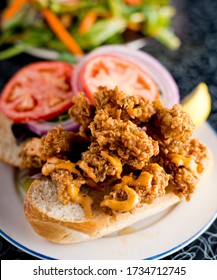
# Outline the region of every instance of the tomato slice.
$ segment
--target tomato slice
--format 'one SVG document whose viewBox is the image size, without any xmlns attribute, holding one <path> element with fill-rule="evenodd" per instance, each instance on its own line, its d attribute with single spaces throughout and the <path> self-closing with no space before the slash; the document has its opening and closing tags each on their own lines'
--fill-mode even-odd
<svg viewBox="0 0 217 280">
<path fill-rule="evenodd" d="M 0 102 L 0 110 L 9 118 L 15 122 L 23 122 L 44 120 L 48 120 L 66 111 L 71 106 L 73 93 L 72 91 L 70 82 L 73 68 L 69 63 L 61 62 L 45 61 L 47 62 L 38 62 L 27 65 L 17 72 L 7 83 L 2 92 Z"/>
<path fill-rule="evenodd" d="M 105 86 L 109 89 L 114 89 L 115 86 L 118 86 L 125 94 L 130 95 L 134 95 L 141 96 L 152 101 L 160 96 L 160 91 L 157 85 L 147 72 L 134 63 L 123 58 L 112 54 L 106 54 L 104 55 L 99 55 L 92 58 L 86 62 L 81 71 L 81 75 L 80 77 L 83 89 L 88 96 L 91 101 L 93 101 L 93 95 L 97 90 L 98 86 Z"/>
</svg>

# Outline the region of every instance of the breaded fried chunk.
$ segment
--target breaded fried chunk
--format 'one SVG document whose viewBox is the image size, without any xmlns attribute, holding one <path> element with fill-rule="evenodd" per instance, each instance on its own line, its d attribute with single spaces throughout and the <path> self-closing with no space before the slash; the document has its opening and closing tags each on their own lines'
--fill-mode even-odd
<svg viewBox="0 0 217 280">
<path fill-rule="evenodd" d="M 66 131 L 60 126 L 59 126 L 55 128 L 48 132 L 46 136 L 41 139 L 41 156 L 42 160 L 46 161 L 47 159 L 55 156 L 57 157 L 64 158 L 68 152 L 69 153 L 72 150 L 74 141 L 76 137 L 76 133 L 74 132 L 70 132 Z"/>
<path fill-rule="evenodd" d="M 94 98 L 94 103 L 96 107 L 96 110 L 102 110 L 100 109 L 106 110 L 111 117 L 115 118 L 119 118 L 125 121 L 129 120 L 136 124 L 140 126 L 148 121 L 155 114 L 157 109 L 161 107 L 161 103 L 159 100 L 153 101 L 148 100 L 139 96 L 128 96 L 124 94 L 120 91 L 118 87 L 113 90 L 108 90 L 104 87 L 99 87 L 99 90 L 95 93 Z"/>
<path fill-rule="evenodd" d="M 135 169 L 141 169 L 149 160 L 153 156 L 158 154 L 159 150 L 158 143 L 148 136 L 144 130 L 140 130 L 135 124 L 130 121 L 125 121 L 118 119 L 114 119 L 108 115 L 107 110 L 98 110 L 93 122 L 90 125 L 91 134 L 95 138 L 97 142 L 100 146 L 105 147 L 119 157 L 120 157 L 123 164 L 126 163 L 130 166 Z"/>
<path fill-rule="evenodd" d="M 193 121 L 189 114 L 182 110 L 182 109 L 181 105 L 177 104 L 175 105 L 174 105 L 172 109 L 165 108 L 161 108 L 157 113 L 155 117 L 155 123 L 154 121 L 155 126 L 159 128 L 163 137 L 166 139 L 170 139 L 172 143 L 172 141 L 176 140 L 184 142 L 187 139 L 192 136 L 195 127 L 193 123 Z"/>
<path fill-rule="evenodd" d="M 42 167 L 43 163 L 44 163 L 42 159 L 41 158 L 41 139 L 39 138 L 34 137 L 26 142 L 21 151 L 20 154 L 21 163 L 20 164 L 22 169 L 31 168 L 38 168 Z"/>
<path fill-rule="evenodd" d="M 106 200 L 115 200 L 119 206 L 120 201 L 129 201 L 129 196 L 133 197 L 121 211 L 131 211 L 143 203 L 151 203 L 158 197 L 164 196 L 167 192 L 171 191 L 181 198 L 189 200 L 204 168 L 204 163 L 207 157 L 207 149 L 199 140 L 192 137 L 194 125 L 190 115 L 183 111 L 182 106 L 177 104 L 170 108 L 164 107 L 160 100 L 150 101 L 142 97 L 126 95 L 117 88 L 108 91 L 105 87 L 100 87 L 94 95 L 94 101 L 92 105 L 82 92 L 73 98 L 73 104 L 69 111 L 70 117 L 80 124 L 80 132 L 67 132 L 60 126 L 53 129 L 41 139 L 32 139 L 22 150 L 21 157 L 27 168 L 43 166 L 42 170 L 43 176 L 49 176 L 56 183 L 59 199 L 64 204 L 69 203 L 71 199 L 75 199 L 75 192 L 77 196 L 81 188 L 90 190 L 94 188 L 100 191 L 100 200 L 104 199 L 102 205 L 105 211 L 113 215 L 121 209 L 108 207 Z"/>
<path fill-rule="evenodd" d="M 89 102 L 89 100 L 85 97 L 83 93 L 79 92 L 77 96 L 72 99 L 73 104 L 69 111 L 68 111 L 70 118 L 74 119 L 74 121 L 83 126 L 86 128 L 90 123 L 93 120 L 95 112 L 95 106 Z"/>
</svg>

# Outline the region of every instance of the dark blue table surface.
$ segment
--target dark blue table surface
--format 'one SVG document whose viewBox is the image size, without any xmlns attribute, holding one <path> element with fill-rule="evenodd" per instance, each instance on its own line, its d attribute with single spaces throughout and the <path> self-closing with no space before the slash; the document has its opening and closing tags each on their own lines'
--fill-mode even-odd
<svg viewBox="0 0 217 280">
<path fill-rule="evenodd" d="M 197 85 L 202 81 L 208 84 L 212 99 L 212 109 L 208 121 L 217 133 L 217 18 L 216 14 L 217 10 L 217 1 L 209 0 L 176 0 L 175 3 L 177 9 L 177 13 L 174 22 L 174 27 L 176 32 L 182 40 L 182 45 L 180 49 L 174 52 L 169 50 L 162 46 L 154 40 L 148 40 L 147 44 L 144 48 L 144 51 L 148 52 L 161 61 L 172 74 L 178 85 L 180 90 L 181 98 L 185 96 Z M 217 260 L 217 219 L 199 238 L 187 246 L 175 253 L 163 259 L 194 259 Z M 38 59 L 27 54 L 23 54 L 14 58 L 2 61 L 0 61 L 0 91 L 11 75 L 21 67 L 31 62 L 38 61 Z M 1 259 L 38 259 L 22 251 L 11 244 L 2 237 L 0 237 L 0 255 Z"/>
</svg>

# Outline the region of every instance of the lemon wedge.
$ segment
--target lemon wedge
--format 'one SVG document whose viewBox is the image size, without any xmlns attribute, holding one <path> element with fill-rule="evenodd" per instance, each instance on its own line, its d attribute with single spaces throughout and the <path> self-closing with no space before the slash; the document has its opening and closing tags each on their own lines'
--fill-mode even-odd
<svg viewBox="0 0 217 280">
<path fill-rule="evenodd" d="M 195 125 L 195 126 L 199 126 L 201 124 L 205 122 L 209 115 L 211 110 L 211 98 L 208 87 L 205 83 L 200 83 L 197 87 L 190 92 L 189 95 L 184 98 L 181 104 L 182 104 L 183 110 L 190 114 L 192 118 Z"/>
</svg>

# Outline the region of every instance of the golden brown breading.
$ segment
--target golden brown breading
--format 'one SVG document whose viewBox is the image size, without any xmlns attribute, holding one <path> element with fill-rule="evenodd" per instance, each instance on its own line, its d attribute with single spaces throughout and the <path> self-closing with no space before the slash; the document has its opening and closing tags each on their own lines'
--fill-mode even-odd
<svg viewBox="0 0 217 280">
<path fill-rule="evenodd" d="M 138 125 L 140 125 L 148 121 L 155 114 L 157 109 L 158 109 L 162 106 L 160 100 L 152 101 L 143 98 L 138 96 L 127 96 L 122 93 L 117 87 L 113 90 L 108 90 L 104 87 L 100 87 L 98 91 L 94 94 L 94 102 L 97 111 L 102 109 L 107 111 L 110 117 L 115 118 L 119 118 L 122 120 L 126 121 L 130 120 Z"/>
<path fill-rule="evenodd" d="M 73 181 L 72 176 L 72 174 L 67 170 L 60 169 L 62 170 L 57 170 L 52 172 L 51 175 L 51 180 L 56 184 L 57 188 L 57 192 L 59 200 L 65 205 L 69 203 L 71 200 L 69 195 L 67 191 L 67 187 L 68 183 Z"/>
<path fill-rule="evenodd" d="M 195 127 L 193 123 L 193 121 L 189 114 L 182 110 L 182 106 L 178 104 L 175 104 L 172 109 L 164 108 L 162 108 L 156 113 L 154 121 L 154 125 L 158 128 L 159 128 L 162 135 L 164 139 L 169 139 L 171 143 L 177 140 L 178 142 L 182 141 L 183 143 L 187 139 L 192 136 Z"/>
<path fill-rule="evenodd" d="M 47 133 L 44 137 L 40 138 L 33 138 L 27 141 L 23 146 L 20 154 L 21 164 L 21 168 L 39 168 L 43 166 L 43 165 L 49 158 L 54 157 L 62 158 L 62 159 L 70 157 L 75 161 L 79 160 L 81 157 L 81 152 L 86 149 L 89 143 L 89 139 L 83 136 L 79 133 L 65 131 L 60 125 Z"/>
<path fill-rule="evenodd" d="M 59 127 L 54 128 L 50 131 L 41 140 L 41 157 L 43 161 L 46 161 L 48 158 L 55 157 L 63 158 L 71 151 L 73 147 L 73 143 L 75 142 L 76 134 L 77 133 L 72 132 L 68 132 L 64 130 L 61 126 L 57 126 Z"/>
<path fill-rule="evenodd" d="M 171 109 L 165 108 L 160 108 L 153 117 L 151 121 L 147 124 L 147 134 L 157 141 L 159 145 L 160 149 L 159 155 L 162 157 L 166 156 L 169 153 L 176 153 L 187 156 L 189 148 L 194 149 L 192 146 L 197 145 L 199 150 L 202 146 L 198 143 L 193 145 L 192 138 L 193 131 L 194 129 L 194 125 L 190 115 L 183 111 L 182 106 L 176 103 Z M 190 151 L 193 153 L 193 150 Z"/>
<path fill-rule="evenodd" d="M 105 147 L 119 157 L 120 157 L 123 164 L 126 163 L 134 169 L 140 169 L 149 161 L 150 157 L 158 154 L 159 150 L 157 142 L 147 135 L 145 131 L 139 129 L 135 124 L 130 121 L 125 121 L 111 118 L 106 110 L 101 110 L 98 110 L 93 122 L 90 125 L 91 134 L 95 138 L 97 142 L 100 146 Z"/>
<path fill-rule="evenodd" d="M 82 160 L 84 160 L 95 175 L 98 181 L 97 183 L 100 182 L 104 182 L 110 176 L 114 176 L 114 179 L 116 179 L 117 171 L 115 167 L 110 163 L 108 159 L 101 154 L 102 151 L 106 152 L 112 156 L 111 152 L 105 148 L 101 146 L 96 142 L 92 142 L 88 150 L 82 153 Z M 85 176 L 85 172 L 84 174 L 85 178 L 88 175 Z"/>
<path fill-rule="evenodd" d="M 97 92 L 95 92 L 94 97 L 94 104 L 97 110 L 108 108 L 115 108 L 115 110 L 120 109 L 120 105 L 119 104 L 126 96 L 125 94 L 120 91 L 118 87 L 117 87 L 113 90 L 107 90 L 107 88 L 105 87 L 99 87 Z"/>
<path fill-rule="evenodd" d="M 79 187 L 85 183 L 85 180 L 82 178 L 81 177 L 73 178 L 73 175 L 66 169 L 58 169 L 60 170 L 56 170 L 51 173 L 51 180 L 56 184 L 57 188 L 57 192 L 59 200 L 65 205 L 69 203 L 71 200 L 68 190 L 69 187 L 72 187 L 72 189 L 75 185 Z"/>
<path fill-rule="evenodd" d="M 66 170 L 54 171 L 51 175 L 52 180 L 56 182 L 59 199 L 65 204 L 71 199 L 67 191 L 67 184 L 74 184 L 72 180 L 79 180 L 78 184 L 85 184 L 85 187 L 96 188 L 102 191 L 101 198 L 106 197 L 119 200 L 127 200 L 127 189 L 121 185 L 127 185 L 136 195 L 137 203 L 150 203 L 156 198 L 165 194 L 168 186 L 180 197 L 188 200 L 193 192 L 198 181 L 199 174 L 203 171 L 203 163 L 207 156 L 207 148 L 196 139 L 192 138 L 194 126 L 191 117 L 183 111 L 181 105 L 174 105 L 171 109 L 163 107 L 159 100 L 152 101 L 136 96 L 126 96 L 116 88 L 110 91 L 101 86 L 94 96 L 94 105 L 81 93 L 73 99 L 74 104 L 69 111 L 70 116 L 80 123 L 81 127 L 78 133 L 64 131 L 61 127 L 55 128 L 39 141 L 38 155 L 30 144 L 28 149 L 22 151 L 28 165 L 45 163 L 50 157 L 56 157 L 73 161 L 79 170 L 79 176 L 74 178 L 70 172 Z M 116 211 L 105 209 L 113 215 Z M 79 157 L 75 156 L 78 150 Z M 121 182 L 117 189 L 117 185 Z"/>
<path fill-rule="evenodd" d="M 185 168 L 181 167 L 173 166 L 171 167 L 170 168 L 171 176 L 169 182 L 170 185 L 173 189 L 174 193 L 180 197 L 181 198 L 186 198 L 186 200 L 189 200 L 191 196 L 191 195 L 194 191 L 198 182 L 198 180 L 197 176 L 189 170 Z"/>
<path fill-rule="evenodd" d="M 148 172 L 153 175 L 151 182 L 151 186 L 150 189 L 145 190 L 145 194 L 141 195 L 142 199 L 141 198 L 141 202 L 148 203 L 152 203 L 152 201 L 156 198 L 165 194 L 166 192 L 166 188 L 168 185 L 170 177 L 165 171 L 163 167 L 162 167 L 156 163 L 149 163 L 145 165 L 142 170 Z M 140 189 L 140 191 L 144 191 L 142 190 Z"/>
<path fill-rule="evenodd" d="M 168 147 L 167 149 L 169 153 L 174 153 L 182 155 L 186 157 L 189 157 L 193 159 L 198 165 L 198 170 L 196 170 L 200 173 L 202 172 L 204 168 L 203 165 L 204 160 L 207 158 L 207 147 L 201 143 L 198 139 L 194 138 L 186 139 L 185 143 L 181 141 L 176 144 L 178 145 L 168 145 Z"/>
<path fill-rule="evenodd" d="M 207 156 L 208 151 L 206 146 L 199 141 L 198 139 L 194 138 L 192 139 L 191 139 L 187 142 L 185 144 L 183 148 L 185 152 L 185 156 L 193 158 L 198 165 L 198 170 L 196 170 L 200 173 L 204 170 L 203 163 Z"/>
<path fill-rule="evenodd" d="M 121 118 L 125 119 L 129 119 L 133 122 L 140 126 L 145 123 L 149 121 L 151 118 L 157 111 L 162 106 L 160 100 L 151 101 L 138 96 L 127 96 L 122 102 L 122 108 L 123 114 L 122 112 L 123 117 Z"/>
<path fill-rule="evenodd" d="M 41 158 L 41 140 L 40 138 L 36 138 L 34 137 L 26 142 L 25 145 L 23 145 L 20 155 L 21 162 L 20 164 L 22 169 L 31 168 L 38 168 L 42 167 L 43 163 L 44 163 L 42 159 Z"/>
<path fill-rule="evenodd" d="M 91 121 L 93 120 L 95 112 L 95 106 L 92 104 L 90 104 L 89 100 L 85 97 L 83 93 L 79 92 L 77 96 L 72 99 L 73 104 L 71 108 L 70 108 L 68 112 L 70 117 L 76 121 L 74 122 L 76 122 L 86 128 L 87 128 Z"/>
<path fill-rule="evenodd" d="M 148 204 L 152 203 L 155 198 L 162 196 L 166 193 L 166 189 L 170 176 L 166 173 L 164 169 L 156 163 L 152 163 L 150 164 L 146 164 L 142 171 L 139 175 L 134 175 L 131 173 L 122 177 L 121 180 L 117 181 L 115 185 L 111 189 L 109 193 L 104 196 L 104 200 L 110 199 L 108 200 L 123 201 L 127 201 L 129 198 L 128 189 L 133 189 L 139 198 L 138 204 L 136 204 L 136 207 L 142 203 L 148 203 Z M 105 209 L 106 213 L 116 214 L 117 210 L 112 210 L 108 211 Z M 127 188 L 122 187 L 128 187 Z"/>
</svg>

